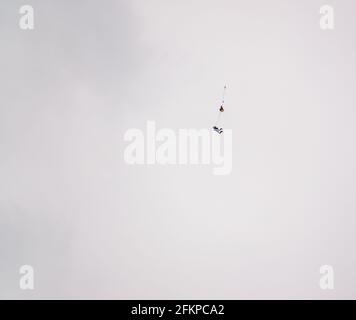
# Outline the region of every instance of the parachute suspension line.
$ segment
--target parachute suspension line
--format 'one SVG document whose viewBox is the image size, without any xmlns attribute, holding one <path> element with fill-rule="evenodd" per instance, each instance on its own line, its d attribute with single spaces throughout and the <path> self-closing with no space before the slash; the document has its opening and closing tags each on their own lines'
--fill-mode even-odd
<svg viewBox="0 0 356 320">
<path fill-rule="evenodd" d="M 219 111 L 217 119 L 215 123 L 216 128 L 217 127 L 221 117 L 222 113 L 222 112 Z"/>
<path fill-rule="evenodd" d="M 225 96 L 226 90 L 227 88 L 225 84 L 222 97 L 222 106 L 224 106 L 225 100 Z"/>
</svg>

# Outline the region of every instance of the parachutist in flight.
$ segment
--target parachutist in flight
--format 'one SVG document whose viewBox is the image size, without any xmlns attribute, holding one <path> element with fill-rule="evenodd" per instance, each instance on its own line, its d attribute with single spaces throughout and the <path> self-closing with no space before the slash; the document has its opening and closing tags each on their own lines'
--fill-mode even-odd
<svg viewBox="0 0 356 320">
<path fill-rule="evenodd" d="M 224 133 L 223 132 L 223 128 L 219 128 L 218 125 L 219 122 L 221 117 L 222 112 L 226 111 L 224 109 L 224 100 L 225 96 L 226 86 L 224 86 L 223 96 L 222 101 L 222 103 L 219 109 L 219 112 L 217 120 L 215 126 L 213 128 L 214 131 L 220 134 Z"/>
</svg>

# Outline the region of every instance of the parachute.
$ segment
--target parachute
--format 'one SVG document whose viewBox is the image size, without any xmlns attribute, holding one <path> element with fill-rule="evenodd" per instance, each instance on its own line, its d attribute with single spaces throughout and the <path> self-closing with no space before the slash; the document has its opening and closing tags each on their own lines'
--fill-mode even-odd
<svg viewBox="0 0 356 320">
<path fill-rule="evenodd" d="M 226 86 L 225 84 L 223 92 L 222 101 L 220 107 L 218 111 L 218 115 L 217 119 L 213 128 L 214 131 L 220 134 L 224 133 L 223 132 L 223 128 L 219 127 L 219 123 L 221 118 L 222 113 L 225 111 L 224 108 L 225 98 Z"/>
</svg>

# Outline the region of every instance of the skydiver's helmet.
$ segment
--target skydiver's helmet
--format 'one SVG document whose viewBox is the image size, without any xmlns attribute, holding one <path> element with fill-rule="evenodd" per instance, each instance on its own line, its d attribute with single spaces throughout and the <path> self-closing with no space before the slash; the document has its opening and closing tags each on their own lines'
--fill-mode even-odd
<svg viewBox="0 0 356 320">
<path fill-rule="evenodd" d="M 224 112 L 224 109 L 222 105 L 219 110 L 220 112 Z"/>
</svg>

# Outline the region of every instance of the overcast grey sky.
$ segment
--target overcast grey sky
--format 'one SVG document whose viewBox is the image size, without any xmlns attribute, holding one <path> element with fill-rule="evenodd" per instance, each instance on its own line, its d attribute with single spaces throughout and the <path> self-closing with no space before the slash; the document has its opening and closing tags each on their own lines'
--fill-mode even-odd
<svg viewBox="0 0 356 320">
<path fill-rule="evenodd" d="M 191 299 L 356 298 L 355 228 L 356 156 L 354 145 L 356 112 L 356 36 L 356 5 L 353 0 L 327 1 L 335 10 L 335 31 L 322 31 L 319 25 L 319 9 L 325 2 L 317 0 L 273 0 L 269 1 L 213 0 L 109 0 L 103 1 L 1 0 L 0 8 L 0 298 L 36 299 L 40 298 Z M 228 85 L 223 126 L 233 130 L 233 169 L 229 176 L 213 176 L 210 166 L 127 166 L 123 157 L 125 147 L 124 134 L 130 128 L 145 129 L 147 119 L 155 121 L 158 128 L 212 128 L 224 83 Z M 33 265 L 35 272 L 35 291 L 19 290 L 19 267 L 25 264 Z M 35 29 L 27 32 L 19 28 L 19 7 L 25 4 L 33 5 L 35 12 Z M 335 273 L 335 290 L 324 291 L 319 288 L 319 267 L 326 264 L 333 266 Z"/>
</svg>

